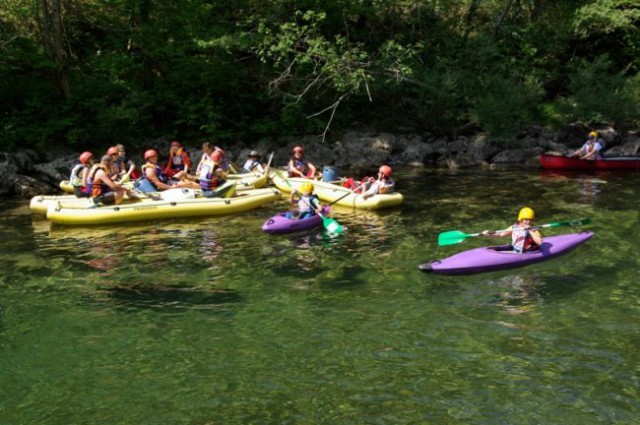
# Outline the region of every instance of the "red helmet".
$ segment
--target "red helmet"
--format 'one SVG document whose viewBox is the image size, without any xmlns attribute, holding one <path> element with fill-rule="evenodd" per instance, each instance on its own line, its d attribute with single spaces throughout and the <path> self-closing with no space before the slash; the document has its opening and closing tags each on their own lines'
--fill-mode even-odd
<svg viewBox="0 0 640 425">
<path fill-rule="evenodd" d="M 304 153 L 304 148 L 300 146 L 295 146 L 292 151 L 294 152 L 292 153 L 301 152 L 299 153 Z"/>
<path fill-rule="evenodd" d="M 107 151 L 107 155 L 115 155 L 119 154 L 119 150 L 117 146 L 111 146 Z"/>
<path fill-rule="evenodd" d="M 144 159 L 147 160 L 152 157 L 156 156 L 157 158 L 157 154 L 156 150 L 152 149 L 148 149 L 150 150 L 145 151 L 144 155 Z"/>
<path fill-rule="evenodd" d="M 386 177 L 390 177 L 392 173 L 392 168 L 386 165 L 384 165 L 379 168 L 379 173 L 381 173 Z"/>
<path fill-rule="evenodd" d="M 170 145 L 172 147 L 182 147 L 181 143 L 177 141 L 172 141 Z"/>
<path fill-rule="evenodd" d="M 87 151 L 84 151 L 79 157 L 81 164 L 85 165 L 89 159 L 93 157 L 92 153 Z"/>
<path fill-rule="evenodd" d="M 224 153 L 222 150 L 218 149 L 219 150 L 215 150 L 211 153 L 210 158 L 212 161 L 217 162 L 221 161 L 224 157 Z"/>
</svg>

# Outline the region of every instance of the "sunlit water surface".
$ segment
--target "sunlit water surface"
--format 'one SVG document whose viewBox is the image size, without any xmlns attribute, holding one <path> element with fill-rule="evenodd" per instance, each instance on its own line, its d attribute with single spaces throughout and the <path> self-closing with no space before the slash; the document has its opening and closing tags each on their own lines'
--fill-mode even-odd
<svg viewBox="0 0 640 425">
<path fill-rule="evenodd" d="M 517 171 L 464 171 L 455 173 L 427 170 L 397 175 L 398 188 L 405 194 L 405 206 L 380 213 L 334 209 L 333 215 L 347 230 L 335 238 L 320 230 L 295 236 L 268 236 L 259 229 L 265 220 L 286 206 L 284 201 L 236 217 L 154 222 L 92 228 L 53 227 L 46 221 L 32 218 L 25 202 L 3 201 L 0 232 L 0 418 L 2 424 L 402 424 L 432 423 L 437 424 L 640 424 L 640 305 L 638 232 L 640 174 L 557 174 Z M 535 209 L 539 223 L 590 217 L 596 237 L 566 256 L 522 269 L 461 277 L 427 275 L 417 270 L 420 263 L 493 242 L 474 237 L 459 245 L 437 247 L 437 233 L 453 229 L 471 232 L 506 227 L 525 204 Z M 581 230 L 563 227 L 546 231 L 547 235 Z"/>
</svg>

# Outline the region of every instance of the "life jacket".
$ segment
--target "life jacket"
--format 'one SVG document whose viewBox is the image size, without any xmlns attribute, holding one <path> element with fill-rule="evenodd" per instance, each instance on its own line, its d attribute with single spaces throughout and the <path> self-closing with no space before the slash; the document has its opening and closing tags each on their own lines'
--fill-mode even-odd
<svg viewBox="0 0 640 425">
<path fill-rule="evenodd" d="M 102 169 L 108 174 L 109 170 L 103 165 L 97 163 L 92 169 L 88 178 L 88 187 L 90 184 L 91 190 L 91 197 L 95 198 L 107 192 L 111 191 L 111 188 L 102 181 L 99 185 L 94 184 L 95 176 L 98 171 Z"/>
<path fill-rule="evenodd" d="M 70 175 L 70 183 L 71 183 L 73 187 L 82 187 L 82 175 L 85 168 L 89 168 L 85 165 L 80 163 L 77 163 L 73 168 Z"/>
<path fill-rule="evenodd" d="M 512 233 L 512 246 L 514 251 L 520 253 L 535 251 L 539 249 L 539 248 L 530 235 L 528 230 L 524 229 L 516 223 L 511 227 Z"/>
<path fill-rule="evenodd" d="M 213 161 L 209 159 L 203 163 L 198 176 L 199 184 L 202 189 L 207 191 L 212 190 L 224 184 L 225 180 L 218 176 L 217 171 L 223 169 L 220 165 Z"/>
<path fill-rule="evenodd" d="M 250 160 L 247 160 L 243 166 L 243 170 L 241 171 L 245 171 L 248 173 L 252 171 L 253 169 L 259 165 L 260 165 L 260 161 L 259 160 L 255 160 L 253 161 L 249 159 Z"/>
<path fill-rule="evenodd" d="M 303 175 L 307 175 L 309 169 L 308 165 L 308 161 L 304 159 L 300 159 L 300 160 L 293 158 L 293 166 L 296 170 L 300 171 Z"/>
<path fill-rule="evenodd" d="M 395 182 L 390 178 L 384 178 L 386 179 L 380 181 L 381 185 L 382 186 L 378 188 L 378 193 L 382 194 L 389 193 L 393 192 L 393 191 L 395 187 Z"/>
<path fill-rule="evenodd" d="M 177 173 L 184 170 L 186 167 L 191 168 L 191 161 L 188 152 L 181 147 L 176 153 L 170 153 L 169 159 L 164 171 L 167 176 L 171 177 Z"/>
<path fill-rule="evenodd" d="M 317 195 L 314 194 L 306 197 L 300 194 L 300 198 L 298 201 L 298 210 L 301 214 L 305 213 L 308 215 L 315 215 L 316 213 L 315 209 L 316 209 L 320 202 Z"/>
<path fill-rule="evenodd" d="M 160 182 L 167 184 L 169 180 L 169 178 L 164 172 L 161 167 L 156 164 L 150 163 L 152 162 L 148 162 L 141 167 L 142 176 L 141 180 L 146 180 L 154 187 L 158 190 L 154 183 L 146 177 L 146 168 L 150 168 L 154 169 L 157 177 Z"/>
</svg>

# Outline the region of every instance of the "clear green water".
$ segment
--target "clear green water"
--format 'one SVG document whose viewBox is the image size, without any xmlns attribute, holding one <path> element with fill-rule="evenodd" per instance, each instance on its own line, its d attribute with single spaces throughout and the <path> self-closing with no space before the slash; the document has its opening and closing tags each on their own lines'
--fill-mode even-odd
<svg viewBox="0 0 640 425">
<path fill-rule="evenodd" d="M 435 172 L 418 171 L 397 176 L 407 203 L 400 209 L 377 213 L 336 210 L 334 215 L 348 230 L 335 239 L 318 232 L 297 236 L 267 236 L 260 231 L 261 223 L 284 206 L 284 202 L 237 217 L 95 228 L 52 227 L 45 221 L 32 219 L 25 203 L 4 202 L 0 230 L 0 424 L 474 424 L 640 424 L 640 305 L 638 232 L 640 174 L 564 175 L 508 171 Z M 590 217 L 596 237 L 564 257 L 522 269 L 463 277 L 429 276 L 418 271 L 417 264 L 488 243 L 476 237 L 456 246 L 437 247 L 437 233 L 455 229 L 467 232 L 504 228 L 524 204 L 535 208 L 539 223 Z M 545 234 L 572 232 L 572 228 L 556 228 Z"/>
</svg>

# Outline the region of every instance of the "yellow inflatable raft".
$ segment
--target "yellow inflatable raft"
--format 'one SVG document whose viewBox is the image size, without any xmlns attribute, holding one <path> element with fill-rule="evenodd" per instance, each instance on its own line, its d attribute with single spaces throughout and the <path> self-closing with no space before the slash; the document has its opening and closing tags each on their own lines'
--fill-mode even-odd
<svg viewBox="0 0 640 425">
<path fill-rule="evenodd" d="M 47 218 L 54 223 L 68 225 L 90 225 L 118 223 L 145 220 L 187 217 L 225 215 L 248 211 L 272 201 L 280 199 L 281 194 L 278 190 L 271 188 L 248 190 L 241 192 L 234 197 L 228 198 L 198 198 L 178 200 L 163 200 L 143 199 L 133 200 L 119 205 L 91 207 L 87 199 L 85 204 L 80 206 L 73 203 L 58 202 L 55 206 L 49 206 L 47 210 Z"/>
<path fill-rule="evenodd" d="M 230 174 L 227 176 L 227 180 L 236 182 L 236 191 L 250 190 L 265 187 L 268 181 L 269 177 L 267 173 L 247 173 L 245 174 Z M 64 192 L 73 194 L 73 186 L 69 180 L 64 180 L 59 183 L 59 186 Z M 134 188 L 134 182 L 128 181 L 122 184 L 125 188 L 132 189 Z"/>
<path fill-rule="evenodd" d="M 401 205 L 403 201 L 403 196 L 400 192 L 395 192 L 388 194 L 377 194 L 364 200 L 363 195 L 357 194 L 350 189 L 339 185 L 326 182 L 301 178 L 286 178 L 284 173 L 279 171 L 274 171 L 270 173 L 270 178 L 277 188 L 284 192 L 291 192 L 293 189 L 298 190 L 304 182 L 311 182 L 314 187 L 314 192 L 323 202 L 330 203 L 337 201 L 336 204 L 341 206 L 360 209 L 373 210 L 381 209 Z"/>
</svg>

